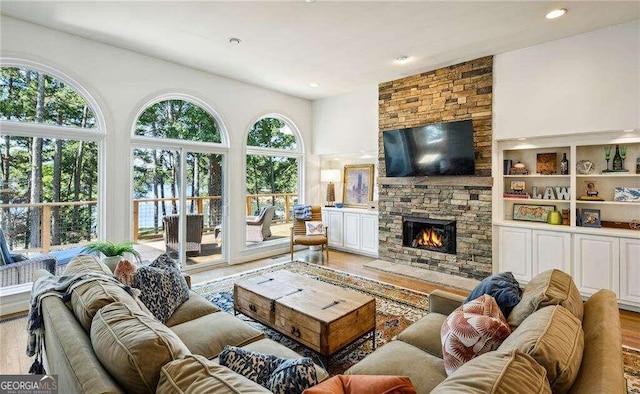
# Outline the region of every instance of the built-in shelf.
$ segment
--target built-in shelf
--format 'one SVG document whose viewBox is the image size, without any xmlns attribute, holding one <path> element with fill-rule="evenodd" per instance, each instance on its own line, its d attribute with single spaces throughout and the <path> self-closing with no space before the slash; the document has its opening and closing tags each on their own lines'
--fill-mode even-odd
<svg viewBox="0 0 640 394">
<path fill-rule="evenodd" d="M 608 173 L 606 174 L 598 174 L 580 175 L 576 175 L 577 178 L 589 178 L 608 177 L 636 177 L 640 178 L 640 174 L 626 173 Z"/>
<path fill-rule="evenodd" d="M 504 175 L 505 178 L 566 178 L 570 178 L 570 175 L 561 175 L 553 174 L 549 175 L 537 174 L 530 174 L 526 175 Z"/>
<path fill-rule="evenodd" d="M 493 187 L 493 177 L 465 176 L 439 176 L 435 177 L 378 177 L 378 183 L 382 185 L 423 185 L 446 186 L 468 186 L 489 187 Z"/>
<path fill-rule="evenodd" d="M 568 200 L 560 200 L 554 199 L 556 200 L 546 199 L 538 199 L 528 198 L 530 199 L 522 198 L 510 198 L 506 197 L 502 200 L 509 201 L 519 201 L 523 202 L 542 203 L 570 203 L 570 201 Z"/>
<path fill-rule="evenodd" d="M 582 200 L 577 200 L 576 203 L 579 204 L 589 204 L 610 205 L 623 205 L 636 206 L 640 209 L 640 202 L 618 201 L 604 201 Z"/>
</svg>

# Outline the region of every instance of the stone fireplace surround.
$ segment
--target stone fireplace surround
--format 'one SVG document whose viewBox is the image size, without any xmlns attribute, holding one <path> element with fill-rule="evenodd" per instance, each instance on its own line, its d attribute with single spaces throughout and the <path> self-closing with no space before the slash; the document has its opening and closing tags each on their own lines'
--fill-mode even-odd
<svg viewBox="0 0 640 394">
<path fill-rule="evenodd" d="M 492 113 L 492 70 L 493 58 L 490 56 L 380 84 L 379 89 L 379 175 L 378 181 L 379 195 L 379 259 L 393 263 L 399 263 L 453 275 L 481 280 L 492 273 L 492 182 L 491 177 Z M 476 177 L 440 177 L 386 178 L 382 133 L 387 130 L 465 119 L 472 119 L 474 127 L 474 148 L 476 159 Z M 453 255 L 403 246 L 402 228 L 404 216 L 457 221 L 456 245 L 457 253 Z"/>
</svg>

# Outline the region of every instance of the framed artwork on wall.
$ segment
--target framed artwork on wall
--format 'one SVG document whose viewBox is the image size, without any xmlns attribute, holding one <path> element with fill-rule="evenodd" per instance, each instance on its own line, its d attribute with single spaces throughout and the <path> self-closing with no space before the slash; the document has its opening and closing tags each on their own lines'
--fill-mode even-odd
<svg viewBox="0 0 640 394">
<path fill-rule="evenodd" d="M 373 200 L 374 174 L 374 164 L 369 165 L 344 165 L 343 188 L 343 202 L 345 207 L 367 207 L 369 202 Z"/>
</svg>

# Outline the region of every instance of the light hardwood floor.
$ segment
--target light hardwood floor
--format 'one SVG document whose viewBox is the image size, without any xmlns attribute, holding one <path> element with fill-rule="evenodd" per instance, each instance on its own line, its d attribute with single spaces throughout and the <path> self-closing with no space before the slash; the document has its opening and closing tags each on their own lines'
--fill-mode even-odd
<svg viewBox="0 0 640 394">
<path fill-rule="evenodd" d="M 319 254 L 304 250 L 294 254 L 297 259 L 320 263 L 332 268 L 380 281 L 390 283 L 425 293 L 429 293 L 436 289 L 441 289 L 464 295 L 464 291 L 445 287 L 420 280 L 372 270 L 362 266 L 373 259 L 372 258 L 330 250 L 329 264 L 322 261 Z M 25 353 L 27 337 L 26 328 L 26 317 L 0 324 L 0 374 L 18 374 L 27 372 L 31 362 Z M 282 255 L 243 264 L 217 267 L 211 270 L 191 275 L 193 285 L 246 271 L 260 268 L 289 260 L 289 254 Z M 640 349 L 640 314 L 627 311 L 621 311 L 622 339 L 624 345 Z"/>
</svg>

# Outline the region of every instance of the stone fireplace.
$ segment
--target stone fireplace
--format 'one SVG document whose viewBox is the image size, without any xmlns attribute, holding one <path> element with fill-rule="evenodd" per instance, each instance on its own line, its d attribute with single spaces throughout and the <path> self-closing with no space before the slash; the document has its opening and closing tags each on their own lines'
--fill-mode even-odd
<svg viewBox="0 0 640 394">
<path fill-rule="evenodd" d="M 408 247 L 428 250 L 456 255 L 456 220 L 441 220 L 413 217 L 405 217 L 403 220 L 403 246 Z"/>
<path fill-rule="evenodd" d="M 492 273 L 492 192 L 491 163 L 492 129 L 492 70 L 493 58 L 490 56 L 380 84 L 379 89 L 379 202 L 379 258 L 388 262 L 401 263 L 421 268 L 469 278 L 482 279 Z M 383 131 L 389 130 L 471 118 L 474 128 L 475 176 L 457 177 L 386 178 L 383 144 Z M 448 239 L 453 245 L 446 248 L 418 245 L 417 237 L 425 220 L 436 222 L 436 230 L 419 236 L 432 242 L 433 238 L 444 237 L 445 229 L 437 226 L 450 226 L 455 223 L 454 229 L 448 228 Z M 415 223 L 410 225 L 411 235 L 407 235 L 407 218 L 412 218 Z"/>
</svg>

